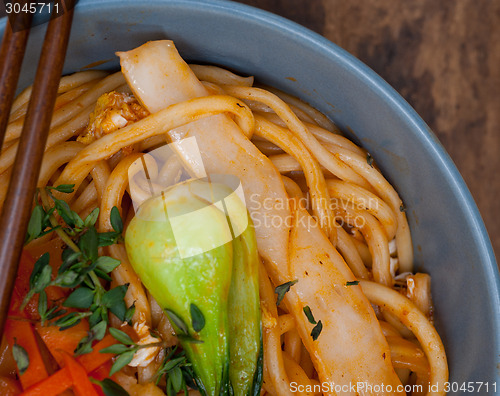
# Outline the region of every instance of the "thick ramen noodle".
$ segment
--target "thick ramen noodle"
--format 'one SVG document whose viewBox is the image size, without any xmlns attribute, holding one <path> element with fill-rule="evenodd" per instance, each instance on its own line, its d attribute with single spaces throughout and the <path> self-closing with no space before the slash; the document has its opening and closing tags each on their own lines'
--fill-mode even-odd
<svg viewBox="0 0 500 396">
<path fill-rule="evenodd" d="M 171 41 L 154 41 L 128 52 L 119 52 L 121 70 L 111 74 L 101 71 L 79 72 L 61 79 L 26 241 L 2 343 L 0 363 L 0 384 L 13 395 L 102 394 L 158 395 L 166 394 L 339 395 L 442 395 L 449 375 L 444 347 L 434 327 L 430 276 L 413 272 L 412 243 L 403 202 L 368 152 L 351 141 L 324 115 L 298 99 L 273 88 L 256 85 L 252 77 L 243 77 L 216 66 L 186 64 Z M 29 87 L 15 100 L 0 160 L 0 202 L 4 201 L 30 93 Z"/>
</svg>

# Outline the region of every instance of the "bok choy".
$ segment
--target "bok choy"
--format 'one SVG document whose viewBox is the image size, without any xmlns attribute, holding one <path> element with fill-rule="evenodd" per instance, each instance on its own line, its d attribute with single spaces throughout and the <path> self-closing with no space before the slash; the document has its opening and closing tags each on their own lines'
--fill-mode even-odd
<svg viewBox="0 0 500 396">
<path fill-rule="evenodd" d="M 192 366 L 200 392 L 209 396 L 231 394 L 244 396 L 259 394 L 262 380 L 262 352 L 260 306 L 258 287 L 258 256 L 254 231 L 247 211 L 244 205 L 227 186 L 200 180 L 193 180 L 177 185 L 159 195 L 144 202 L 127 228 L 125 242 L 130 261 L 141 280 L 168 316 Z"/>
</svg>

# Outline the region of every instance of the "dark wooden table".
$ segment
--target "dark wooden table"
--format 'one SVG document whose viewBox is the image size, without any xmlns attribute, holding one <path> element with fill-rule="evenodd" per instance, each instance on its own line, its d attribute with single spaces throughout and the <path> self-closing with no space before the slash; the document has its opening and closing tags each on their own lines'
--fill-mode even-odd
<svg viewBox="0 0 500 396">
<path fill-rule="evenodd" d="M 291 19 L 321 34 L 360 59 L 380 75 L 400 93 L 416 110 L 440 139 L 462 174 L 478 205 L 493 244 L 497 258 L 500 258 L 500 0 L 323 0 L 239 0 L 239 2 L 255 6 Z"/>
<path fill-rule="evenodd" d="M 479 207 L 498 257 L 500 257 L 500 149 L 500 0 L 323 0 L 238 0 L 241 2 L 261 8 L 289 18 L 323 35 L 362 60 L 393 86 L 416 110 L 435 132 L 452 157 L 470 189 Z"/>
</svg>

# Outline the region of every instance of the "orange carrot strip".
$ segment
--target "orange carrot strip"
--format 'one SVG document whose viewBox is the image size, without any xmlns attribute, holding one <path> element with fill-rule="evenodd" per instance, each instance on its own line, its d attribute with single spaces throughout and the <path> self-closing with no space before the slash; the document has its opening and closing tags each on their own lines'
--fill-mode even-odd
<svg viewBox="0 0 500 396">
<path fill-rule="evenodd" d="M 43 361 L 35 336 L 34 330 L 31 324 L 25 321 L 8 319 L 5 326 L 4 333 L 11 347 L 12 347 L 16 341 L 18 345 L 22 346 L 26 351 L 29 357 L 29 364 L 27 370 L 21 375 L 18 371 L 21 384 L 24 390 L 33 385 L 48 377 L 48 373 Z"/>
<path fill-rule="evenodd" d="M 87 372 L 92 372 L 115 356 L 114 354 L 110 354 L 100 353 L 99 351 L 112 345 L 118 343 L 111 335 L 107 335 L 99 342 L 93 347 L 93 352 L 79 356 L 77 360 L 84 367 Z"/>
<path fill-rule="evenodd" d="M 71 387 L 73 384 L 69 371 L 65 366 L 64 368 L 58 371 L 48 378 L 47 378 L 25 390 L 20 396 L 54 396 L 58 395 Z"/>
<path fill-rule="evenodd" d="M 60 366 L 62 366 L 64 361 L 61 352 L 64 351 L 72 355 L 77 347 L 81 339 L 88 335 L 88 322 L 84 319 L 82 322 L 66 330 L 60 331 L 58 326 L 42 326 L 39 323 L 35 325 L 35 328 L 52 355 Z"/>
<path fill-rule="evenodd" d="M 106 378 L 110 378 L 109 374 L 112 366 L 112 362 L 108 361 L 96 369 L 89 373 L 89 376 L 96 379 L 101 381 Z"/>
<path fill-rule="evenodd" d="M 68 370 L 73 383 L 73 390 L 77 396 L 98 396 L 98 394 L 94 388 L 88 377 L 87 373 L 83 366 L 67 353 L 63 353 L 63 357 L 66 364 L 65 366 Z"/>
<path fill-rule="evenodd" d="M 19 395 L 22 391 L 21 387 L 18 381 L 14 379 L 8 377 L 2 376 L 0 376 L 0 394 L 3 396 L 15 396 Z"/>
<path fill-rule="evenodd" d="M 55 396 L 63 392 L 75 384 L 66 361 L 66 366 L 48 378 L 46 378 L 40 382 L 33 385 L 22 394 L 22 396 Z M 76 363 L 85 372 L 85 376 L 88 381 L 88 374 L 99 368 L 113 357 L 114 357 L 114 354 L 105 354 L 98 352 L 101 350 L 118 342 L 110 335 L 107 335 L 93 347 L 93 352 L 80 356 L 76 359 Z M 77 373 L 82 373 L 78 368 Z M 87 386 L 85 385 L 79 384 L 82 386 Z M 89 395 L 95 395 L 93 393 Z"/>
</svg>

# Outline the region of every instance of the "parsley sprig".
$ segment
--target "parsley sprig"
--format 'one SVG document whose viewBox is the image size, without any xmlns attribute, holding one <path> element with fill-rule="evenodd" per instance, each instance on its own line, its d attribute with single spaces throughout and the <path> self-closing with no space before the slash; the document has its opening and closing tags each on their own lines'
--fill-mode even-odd
<svg viewBox="0 0 500 396">
<path fill-rule="evenodd" d="M 165 343 L 161 341 L 160 342 L 145 344 L 138 344 L 125 332 L 115 328 L 110 327 L 108 332 L 121 344 L 115 344 L 101 350 L 100 353 L 108 353 L 115 354 L 115 360 L 110 371 L 110 376 L 120 370 L 131 362 L 135 355 L 140 349 L 156 347 L 166 348 L 167 352 L 166 357 L 162 365 L 156 374 L 158 383 L 162 376 L 166 375 L 166 386 L 168 395 L 174 395 L 183 389 L 187 392 L 187 385 L 195 389 L 194 374 L 184 352 L 176 353 L 177 349 L 167 348 Z M 203 343 L 203 341 L 190 334 L 188 327 L 182 319 L 172 311 L 165 309 L 165 312 L 178 329 L 177 336 L 179 339 L 186 340 L 193 343 Z M 191 323 L 196 332 L 201 331 L 205 324 L 205 319 L 200 309 L 192 302 L 190 306 L 191 316 Z"/>
<path fill-rule="evenodd" d="M 53 191 L 61 193 L 72 193 L 75 185 L 61 185 L 56 187 L 47 187 L 37 191 L 37 204 L 33 211 L 29 222 L 26 243 L 55 231 L 66 245 L 62 253 L 62 263 L 56 274 L 53 274 L 49 252 L 42 255 L 35 264 L 29 281 L 30 289 L 23 302 L 23 308 L 35 294 L 39 294 L 38 310 L 43 324 L 48 321 L 64 330 L 77 325 L 84 318 L 88 317 L 90 328 L 87 336 L 82 339 L 75 351 L 75 356 L 92 352 L 92 343 L 103 338 L 108 327 L 108 315 L 110 311 L 123 322 L 130 322 L 135 310 L 135 306 L 127 307 L 123 300 L 129 285 L 122 285 L 106 291 L 100 280 L 111 281 L 109 273 L 120 264 L 120 261 L 108 256 L 99 256 L 98 251 L 100 247 L 108 246 L 123 240 L 122 235 L 123 225 L 118 208 L 113 207 L 109 218 L 114 231 L 99 234 L 95 227 L 99 214 L 99 208 L 94 209 L 84 220 L 64 201 L 55 197 Z M 49 308 L 45 289 L 49 286 L 57 286 L 74 290 L 62 303 L 62 307 L 55 305 Z M 69 312 L 66 308 L 75 308 L 81 310 Z"/>
<path fill-rule="evenodd" d="M 61 185 L 42 189 L 37 192 L 37 202 L 29 222 L 26 243 L 55 231 L 67 247 L 62 252 L 62 264 L 55 275 L 50 262 L 50 256 L 47 252 L 37 260 L 30 278 L 30 289 L 23 303 L 23 308 L 35 294 L 39 295 L 38 309 L 42 323 L 49 322 L 64 330 L 76 325 L 84 318 L 88 318 L 90 329 L 87 335 L 79 343 L 75 351 L 75 356 L 91 352 L 94 341 L 100 341 L 108 331 L 119 343 L 103 349 L 100 353 L 111 353 L 116 355 L 109 374 L 111 376 L 131 362 L 137 351 L 144 348 L 158 347 L 165 348 L 166 356 L 156 375 L 157 384 L 164 377 L 166 394 L 172 396 L 183 390 L 186 396 L 189 388 L 198 389 L 195 379 L 195 374 L 183 350 L 176 347 L 168 347 L 161 341 L 149 344 L 137 344 L 126 332 L 110 327 L 108 321 L 108 313 L 113 313 L 123 322 L 130 322 L 135 310 L 134 306 L 126 307 L 124 298 L 129 285 L 122 285 L 106 291 L 100 280 L 111 281 L 109 273 L 121 263 L 117 260 L 107 256 L 99 256 L 98 249 L 122 241 L 123 222 L 116 206 L 111 210 L 110 221 L 114 231 L 103 233 L 98 233 L 95 227 L 99 214 L 98 207 L 83 220 L 66 202 L 55 197 L 53 191 L 61 193 L 72 193 L 75 185 Z M 183 320 L 173 312 L 166 310 L 168 317 L 180 329 L 178 337 L 193 343 L 202 343 L 197 333 L 205 327 L 205 319 L 201 311 L 195 304 L 190 304 L 191 326 L 196 333 L 191 334 Z M 45 289 L 52 285 L 72 289 L 71 294 L 63 301 L 50 307 Z M 123 388 L 108 378 L 102 381 L 92 380 L 100 386 L 106 395 L 128 395 Z M 27 366 L 30 362 L 20 346 L 17 354 L 20 366 Z M 79 310 L 68 312 L 68 308 Z"/>
<path fill-rule="evenodd" d="M 194 378 L 194 373 L 184 351 L 179 351 L 177 346 L 173 347 L 166 347 L 166 343 L 162 341 L 148 344 L 138 344 L 125 332 L 115 328 L 109 328 L 110 333 L 119 343 L 103 349 L 99 352 L 115 354 L 115 359 L 109 374 L 111 376 L 120 370 L 131 362 L 135 355 L 140 349 L 160 347 L 166 349 L 166 355 L 162 364 L 155 375 L 156 379 L 156 384 L 158 384 L 162 377 L 165 376 L 166 390 L 168 395 L 176 395 L 179 391 L 183 390 L 187 396 L 187 386 L 197 390 Z"/>
<path fill-rule="evenodd" d="M 136 344 L 133 340 L 127 333 L 118 329 L 110 327 L 109 330 L 110 334 L 120 343 L 105 348 L 100 351 L 102 353 L 110 353 L 116 355 L 115 360 L 111 368 L 109 375 L 111 376 L 120 370 L 131 362 L 134 356 L 137 351 L 144 348 L 161 347 L 165 347 L 165 344 L 162 342 L 146 344 Z"/>
<path fill-rule="evenodd" d="M 165 377 L 166 387 L 166 392 L 168 396 L 173 396 L 177 394 L 183 389 L 185 396 L 188 396 L 188 387 L 197 391 L 198 388 L 195 381 L 195 375 L 193 371 L 192 366 L 189 362 L 183 350 L 180 350 L 178 346 L 166 348 L 166 355 L 161 365 L 156 374 L 156 384 L 158 384 L 162 377 Z"/>
</svg>

